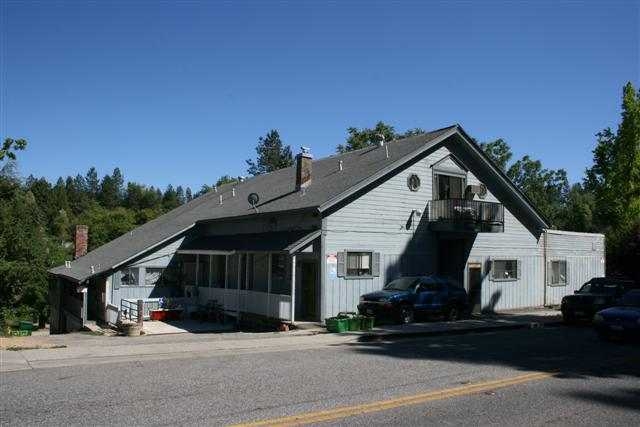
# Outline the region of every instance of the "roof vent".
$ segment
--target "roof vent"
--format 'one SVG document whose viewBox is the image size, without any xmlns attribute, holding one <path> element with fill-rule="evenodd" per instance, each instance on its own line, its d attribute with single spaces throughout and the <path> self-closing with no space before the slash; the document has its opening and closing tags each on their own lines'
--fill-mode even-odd
<svg viewBox="0 0 640 427">
<path fill-rule="evenodd" d="M 339 160 L 339 171 L 343 171 L 343 161 L 341 160 Z"/>
<path fill-rule="evenodd" d="M 236 192 L 235 188 L 236 187 L 232 188 L 232 197 L 235 197 L 236 196 Z"/>
<path fill-rule="evenodd" d="M 386 146 L 385 145 L 385 138 L 384 134 L 377 134 L 375 135 L 379 138 L 378 145 L 380 147 Z"/>
<path fill-rule="evenodd" d="M 65 260 L 65 268 L 66 268 L 70 269 L 71 267 L 71 261 L 67 260 L 66 262 Z"/>
</svg>

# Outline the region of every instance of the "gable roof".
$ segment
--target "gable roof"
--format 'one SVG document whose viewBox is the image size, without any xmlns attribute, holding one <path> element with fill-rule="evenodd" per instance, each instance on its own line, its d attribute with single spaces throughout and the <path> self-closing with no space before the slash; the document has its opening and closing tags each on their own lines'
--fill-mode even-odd
<svg viewBox="0 0 640 427">
<path fill-rule="evenodd" d="M 371 147 L 314 160 L 312 167 L 312 183 L 303 191 L 295 191 L 295 166 L 251 178 L 239 183 L 226 184 L 139 227 L 71 262 L 71 267 L 59 266 L 50 270 L 51 274 L 79 282 L 99 274 L 107 272 L 181 235 L 200 221 L 249 216 L 255 212 L 246 199 L 250 193 L 258 193 L 261 199 L 257 206 L 260 213 L 268 213 L 312 209 L 322 212 L 327 210 L 370 185 L 453 135 L 466 135 L 457 124 L 427 133 L 387 143 L 385 149 Z M 525 199 L 525 203 L 537 214 L 534 207 Z M 524 197 L 510 181 L 512 189 Z M 540 217 L 542 224 L 546 225 L 544 219 Z M 475 144 L 465 137 L 470 144 Z M 340 161 L 343 167 L 340 171 Z"/>
</svg>

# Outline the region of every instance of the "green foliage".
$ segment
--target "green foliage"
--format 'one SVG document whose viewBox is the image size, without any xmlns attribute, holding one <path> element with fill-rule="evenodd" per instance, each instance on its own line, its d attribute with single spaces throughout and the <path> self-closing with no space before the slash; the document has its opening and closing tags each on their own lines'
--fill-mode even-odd
<svg viewBox="0 0 640 427">
<path fill-rule="evenodd" d="M 567 175 L 564 169 L 553 170 L 544 168 L 539 160 L 534 160 L 529 156 L 525 156 L 511 164 L 508 163 L 513 156 L 510 146 L 502 138 L 495 141 L 480 143 L 480 147 L 495 164 L 502 169 L 515 184 L 532 202 L 555 227 L 566 224 L 567 218 L 566 210 L 569 187 Z"/>
<path fill-rule="evenodd" d="M 566 172 L 564 169 L 552 170 L 544 168 L 539 160 L 533 160 L 529 156 L 525 156 L 511 165 L 507 171 L 507 175 L 527 196 L 540 211 L 550 220 L 552 225 L 557 227 L 565 207 L 567 194 L 569 190 L 569 186 Z"/>
<path fill-rule="evenodd" d="M 257 158 L 255 161 L 251 159 L 246 160 L 248 173 L 254 176 L 275 171 L 293 165 L 293 159 L 292 153 L 290 145 L 285 147 L 277 130 L 270 130 L 264 137 L 260 137 L 256 148 Z"/>
<path fill-rule="evenodd" d="M 78 217 L 78 223 L 85 224 L 89 226 L 89 249 L 92 250 L 108 242 L 133 229 L 137 225 L 136 214 L 132 210 L 121 207 L 110 209 L 93 202 L 90 207 Z"/>
<path fill-rule="evenodd" d="M 342 153 L 365 148 L 383 141 L 389 142 L 390 141 L 420 135 L 425 133 L 424 129 L 418 128 L 410 129 L 403 133 L 397 133 L 394 127 L 379 120 L 373 128 L 367 128 L 359 129 L 355 127 L 350 127 L 347 129 L 348 137 L 344 144 L 337 145 L 337 152 Z"/>
<path fill-rule="evenodd" d="M 495 164 L 500 167 L 502 171 L 506 172 L 507 166 L 513 155 L 509 146 L 502 138 L 489 142 L 479 143 L 480 147 Z"/>
<path fill-rule="evenodd" d="M 15 151 L 21 150 L 25 149 L 27 145 L 27 141 L 23 139 L 19 139 L 15 140 L 11 138 L 5 138 L 5 139 L 0 150 L 0 161 L 4 160 L 5 157 L 11 160 L 15 160 L 16 158 Z"/>
<path fill-rule="evenodd" d="M 216 185 L 216 187 L 226 184 L 230 183 L 234 183 L 237 182 L 237 179 L 232 177 L 228 175 L 222 175 L 217 181 L 215 185 Z"/>
<path fill-rule="evenodd" d="M 592 192 L 595 200 L 595 208 L 594 221 L 596 228 L 606 233 L 609 267 L 614 271 L 631 276 L 638 275 L 637 271 L 637 243 L 640 239 L 638 235 L 640 228 L 640 93 L 628 82 L 623 89 L 621 122 L 615 134 L 610 128 L 605 129 L 597 134 L 597 143 L 593 153 L 593 166 L 586 171 L 584 186 Z M 636 257 L 634 262 L 624 261 Z"/>
</svg>

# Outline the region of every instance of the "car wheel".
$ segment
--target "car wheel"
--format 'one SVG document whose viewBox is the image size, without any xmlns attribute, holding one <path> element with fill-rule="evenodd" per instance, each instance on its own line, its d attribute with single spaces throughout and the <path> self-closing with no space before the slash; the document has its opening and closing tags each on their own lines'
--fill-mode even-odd
<svg viewBox="0 0 640 427">
<path fill-rule="evenodd" d="M 574 319 L 573 316 L 568 313 L 563 313 L 562 318 L 564 323 L 568 325 L 570 325 L 574 323 Z"/>
<path fill-rule="evenodd" d="M 459 319 L 460 315 L 460 311 L 458 307 L 457 306 L 453 306 L 448 309 L 446 317 L 448 321 L 454 321 Z"/>
<path fill-rule="evenodd" d="M 409 306 L 402 306 L 400 310 L 400 323 L 404 324 L 408 324 L 413 322 L 414 320 L 414 313 L 413 309 Z"/>
</svg>

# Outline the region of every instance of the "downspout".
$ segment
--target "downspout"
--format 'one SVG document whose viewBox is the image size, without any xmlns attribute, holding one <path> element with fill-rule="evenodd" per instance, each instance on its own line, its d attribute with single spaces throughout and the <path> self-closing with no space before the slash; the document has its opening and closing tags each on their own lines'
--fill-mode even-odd
<svg viewBox="0 0 640 427">
<path fill-rule="evenodd" d="M 543 306 L 547 306 L 547 278 L 548 270 L 547 272 L 548 267 L 547 258 L 547 234 L 546 229 L 543 229 Z"/>
</svg>

